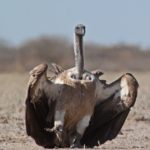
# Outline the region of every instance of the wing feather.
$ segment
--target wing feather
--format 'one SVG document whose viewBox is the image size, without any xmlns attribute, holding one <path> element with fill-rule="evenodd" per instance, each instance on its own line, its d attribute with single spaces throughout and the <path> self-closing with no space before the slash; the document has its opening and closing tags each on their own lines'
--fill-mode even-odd
<svg viewBox="0 0 150 150">
<path fill-rule="evenodd" d="M 46 148 L 52 148 L 57 145 L 56 144 L 57 140 L 58 140 L 55 132 L 53 131 L 47 131 L 46 128 L 52 128 L 54 125 L 54 119 L 56 100 L 51 98 L 54 96 L 50 96 L 52 83 L 51 82 L 47 80 L 46 74 L 47 68 L 48 66 L 45 64 L 43 64 L 36 67 L 32 70 L 30 74 L 30 78 L 29 82 L 28 87 L 26 102 L 26 115 L 25 119 L 26 123 L 26 128 L 27 134 L 33 138 L 37 144 Z M 48 119 L 46 118 L 49 117 Z"/>
<path fill-rule="evenodd" d="M 102 101 L 95 106 L 94 113 L 90 121 L 90 123 L 85 132 L 82 139 L 81 140 L 81 144 L 84 145 L 84 144 L 89 147 L 92 147 L 98 145 L 99 143 L 102 144 L 108 140 L 111 140 L 117 136 L 123 125 L 130 111 L 130 109 L 134 104 L 137 96 L 138 84 L 136 80 L 132 74 L 127 73 L 114 82 L 110 84 L 105 86 L 104 95 L 106 94 L 106 90 L 108 93 L 105 100 L 101 100 L 103 99 L 99 100 Z"/>
</svg>

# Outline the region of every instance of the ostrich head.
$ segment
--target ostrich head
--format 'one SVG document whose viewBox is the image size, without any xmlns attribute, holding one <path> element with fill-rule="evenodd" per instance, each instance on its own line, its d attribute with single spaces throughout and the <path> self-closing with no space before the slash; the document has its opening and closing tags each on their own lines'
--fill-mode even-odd
<svg viewBox="0 0 150 150">
<path fill-rule="evenodd" d="M 84 25 L 80 24 L 79 24 L 75 26 L 74 37 L 74 46 L 75 62 L 75 68 L 72 74 L 71 73 L 71 78 L 75 79 L 76 80 L 86 80 L 90 81 L 89 80 L 93 81 L 94 77 L 91 73 L 85 70 L 84 69 L 84 62 L 83 47 L 83 37 L 85 34 L 85 30 L 86 30 Z"/>
<path fill-rule="evenodd" d="M 85 26 L 82 24 L 77 24 L 79 25 L 75 26 L 75 34 L 79 36 L 84 36 L 85 34 Z"/>
</svg>

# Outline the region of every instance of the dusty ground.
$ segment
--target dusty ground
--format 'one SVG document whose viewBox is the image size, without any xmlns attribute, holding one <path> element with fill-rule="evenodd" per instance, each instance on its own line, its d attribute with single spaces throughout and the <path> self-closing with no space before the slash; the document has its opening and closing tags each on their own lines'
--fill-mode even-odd
<svg viewBox="0 0 150 150">
<path fill-rule="evenodd" d="M 43 150 L 44 148 L 37 146 L 31 138 L 26 136 L 24 121 L 25 99 L 26 88 L 28 77 L 28 75 L 10 74 L 0 74 L 0 150 Z M 97 148 L 107 150 L 117 150 L 121 149 L 132 150 L 150 150 L 150 73 L 134 73 L 134 74 L 139 82 L 140 86 L 138 97 L 135 106 L 130 113 L 127 120 L 122 129 L 122 134 L 118 135 L 118 137 L 114 140 L 106 142 L 107 143 Z M 119 76 L 123 73 L 107 73 L 105 77 L 106 79 L 113 80 L 118 76 Z"/>
</svg>

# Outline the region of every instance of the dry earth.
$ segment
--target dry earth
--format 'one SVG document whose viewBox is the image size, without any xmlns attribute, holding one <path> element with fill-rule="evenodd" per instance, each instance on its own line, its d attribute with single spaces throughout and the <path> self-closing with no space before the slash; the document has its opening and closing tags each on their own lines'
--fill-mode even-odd
<svg viewBox="0 0 150 150">
<path fill-rule="evenodd" d="M 13 74 L 0 74 L 0 150 L 43 150 L 44 148 L 37 146 L 31 137 L 27 137 L 25 130 L 24 118 L 25 104 L 25 99 L 28 75 L 17 74 L 11 73 Z M 134 73 L 140 85 L 138 97 L 136 103 L 134 107 L 130 113 L 122 129 L 122 134 L 118 135 L 118 137 L 114 140 L 106 142 L 105 144 L 96 148 L 104 150 L 117 150 L 121 149 L 130 150 L 150 150 L 150 73 Z M 123 73 L 106 73 L 105 78 L 111 81 L 115 79 Z"/>
</svg>

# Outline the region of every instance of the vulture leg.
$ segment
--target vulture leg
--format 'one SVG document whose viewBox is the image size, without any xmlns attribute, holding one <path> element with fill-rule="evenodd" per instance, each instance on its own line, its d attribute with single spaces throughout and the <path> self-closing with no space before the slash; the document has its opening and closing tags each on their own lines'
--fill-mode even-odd
<svg viewBox="0 0 150 150">
<path fill-rule="evenodd" d="M 116 81 L 110 84 L 108 88 L 112 87 L 113 88 L 115 84 L 116 85 L 120 84 L 113 94 L 111 92 L 109 97 L 100 103 L 99 101 L 95 107 L 94 112 L 89 125 L 86 129 L 83 136 L 81 140 L 81 144 L 86 146 L 88 147 L 92 147 L 97 145 L 102 144 L 108 140 L 112 140 L 113 139 L 117 136 L 123 125 L 127 117 L 131 107 L 134 105 L 137 95 L 138 84 L 135 78 L 130 74 L 125 74 L 120 78 Z"/>
<path fill-rule="evenodd" d="M 91 115 L 87 115 L 83 117 L 78 123 L 75 131 L 73 137 L 74 137 L 72 142 L 71 145 L 72 148 L 81 148 L 82 146 L 80 142 L 85 130 L 88 126 L 90 121 Z"/>
</svg>

